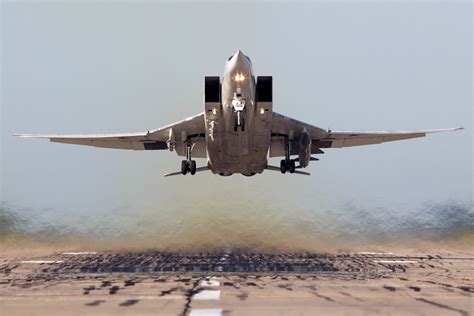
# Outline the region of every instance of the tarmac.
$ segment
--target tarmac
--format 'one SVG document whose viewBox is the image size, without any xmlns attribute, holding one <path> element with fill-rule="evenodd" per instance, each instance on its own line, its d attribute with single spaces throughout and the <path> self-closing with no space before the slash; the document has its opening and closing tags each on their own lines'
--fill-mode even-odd
<svg viewBox="0 0 474 316">
<path fill-rule="evenodd" d="M 0 254 L 0 315 L 221 315 L 472 315 L 474 310 L 474 251 L 448 251 L 427 253 L 353 252 L 332 254 L 320 253 L 285 253 L 273 254 L 240 252 L 191 254 L 153 251 L 131 252 L 118 251 L 112 252 L 59 252 L 39 254 L 11 253 L 7 251 Z"/>
</svg>

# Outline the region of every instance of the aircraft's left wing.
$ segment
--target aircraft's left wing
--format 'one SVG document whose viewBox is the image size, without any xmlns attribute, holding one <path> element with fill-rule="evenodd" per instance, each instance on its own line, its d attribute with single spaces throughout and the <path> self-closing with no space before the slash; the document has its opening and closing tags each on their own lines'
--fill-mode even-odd
<svg viewBox="0 0 474 316">
<path fill-rule="evenodd" d="M 326 130 L 294 119 L 277 113 L 273 113 L 272 122 L 272 139 L 270 151 L 270 157 L 280 156 L 284 156 L 284 149 L 282 140 L 291 135 L 297 140 L 300 134 L 305 130 L 310 135 L 312 142 L 312 154 L 322 153 L 321 148 L 337 148 L 378 144 L 385 142 L 402 140 L 414 138 L 423 137 L 431 133 L 459 130 L 463 128 L 434 129 L 430 130 L 396 131 L 336 131 Z M 290 150 L 292 155 L 298 154 L 298 143 L 295 143 Z"/>
<path fill-rule="evenodd" d="M 59 135 L 37 134 L 13 134 L 16 136 L 27 138 L 41 138 L 48 139 L 53 142 L 82 145 L 106 148 L 134 150 L 159 150 L 168 149 L 168 142 L 170 139 L 170 130 L 179 140 L 185 132 L 186 137 L 194 138 L 197 143 L 204 140 L 205 127 L 204 116 L 204 112 L 194 116 L 158 129 L 144 132 L 133 133 L 113 134 L 74 135 Z M 179 155 L 181 154 L 179 149 L 177 145 L 176 149 Z M 200 157 L 200 154 L 196 155 L 193 150 L 194 157 Z"/>
</svg>

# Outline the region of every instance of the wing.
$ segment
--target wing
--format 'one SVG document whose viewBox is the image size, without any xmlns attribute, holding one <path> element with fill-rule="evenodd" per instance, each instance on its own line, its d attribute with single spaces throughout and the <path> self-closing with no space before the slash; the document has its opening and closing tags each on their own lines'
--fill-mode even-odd
<svg viewBox="0 0 474 316">
<path fill-rule="evenodd" d="M 441 132 L 461 130 L 463 128 L 449 128 L 445 129 L 420 130 L 404 131 L 360 131 L 362 132 L 354 131 L 328 131 L 327 137 L 313 141 L 314 145 L 320 148 L 337 148 L 359 146 L 384 143 L 385 142 L 404 140 L 414 138 L 423 137 L 429 134 Z"/>
<path fill-rule="evenodd" d="M 193 157 L 206 157 L 205 150 L 205 130 L 204 113 L 199 114 L 161 128 L 144 132 L 117 134 L 74 135 L 13 134 L 16 136 L 27 138 L 43 138 L 48 139 L 53 142 L 82 145 L 106 148 L 134 150 L 159 150 L 168 149 L 170 141 L 176 141 L 175 149 L 179 155 L 185 155 L 185 146 L 182 146 L 181 137 L 192 138 L 194 142 Z"/>
<path fill-rule="evenodd" d="M 312 144 L 312 154 L 323 153 L 320 148 L 337 148 L 378 144 L 385 142 L 409 139 L 414 138 L 423 137 L 431 133 L 460 130 L 461 128 L 438 129 L 430 130 L 398 131 L 336 131 L 326 130 L 294 119 L 277 113 L 273 113 L 272 122 L 272 138 L 270 152 L 270 157 L 279 156 L 284 156 L 283 140 L 292 134 L 296 140 L 304 130 L 311 136 Z M 297 142 L 291 146 L 291 155 L 298 154 L 299 148 Z"/>
</svg>

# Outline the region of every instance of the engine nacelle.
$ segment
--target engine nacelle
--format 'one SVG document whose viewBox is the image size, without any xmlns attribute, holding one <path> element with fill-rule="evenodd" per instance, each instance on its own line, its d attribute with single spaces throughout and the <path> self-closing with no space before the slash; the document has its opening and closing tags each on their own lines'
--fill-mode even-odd
<svg viewBox="0 0 474 316">
<path fill-rule="evenodd" d="M 308 166 L 311 158 L 311 150 L 312 140 L 310 135 L 304 130 L 300 137 L 299 142 L 299 155 L 298 160 L 301 167 L 305 167 Z"/>
</svg>

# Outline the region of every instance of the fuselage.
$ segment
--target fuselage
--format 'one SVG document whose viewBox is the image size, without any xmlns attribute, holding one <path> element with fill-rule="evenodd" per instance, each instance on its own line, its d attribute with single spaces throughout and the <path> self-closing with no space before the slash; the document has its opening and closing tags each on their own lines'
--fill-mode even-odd
<svg viewBox="0 0 474 316">
<path fill-rule="evenodd" d="M 221 83 L 221 106 L 210 113 L 206 113 L 206 132 L 208 164 L 213 173 L 224 175 L 230 175 L 234 173 L 241 173 L 245 175 L 251 175 L 263 172 L 266 166 L 269 146 L 270 128 L 268 124 L 262 125 L 258 116 L 261 115 L 267 117 L 272 113 L 259 113 L 256 101 L 256 83 L 250 59 L 240 51 L 229 58 L 226 64 L 224 73 Z"/>
</svg>

